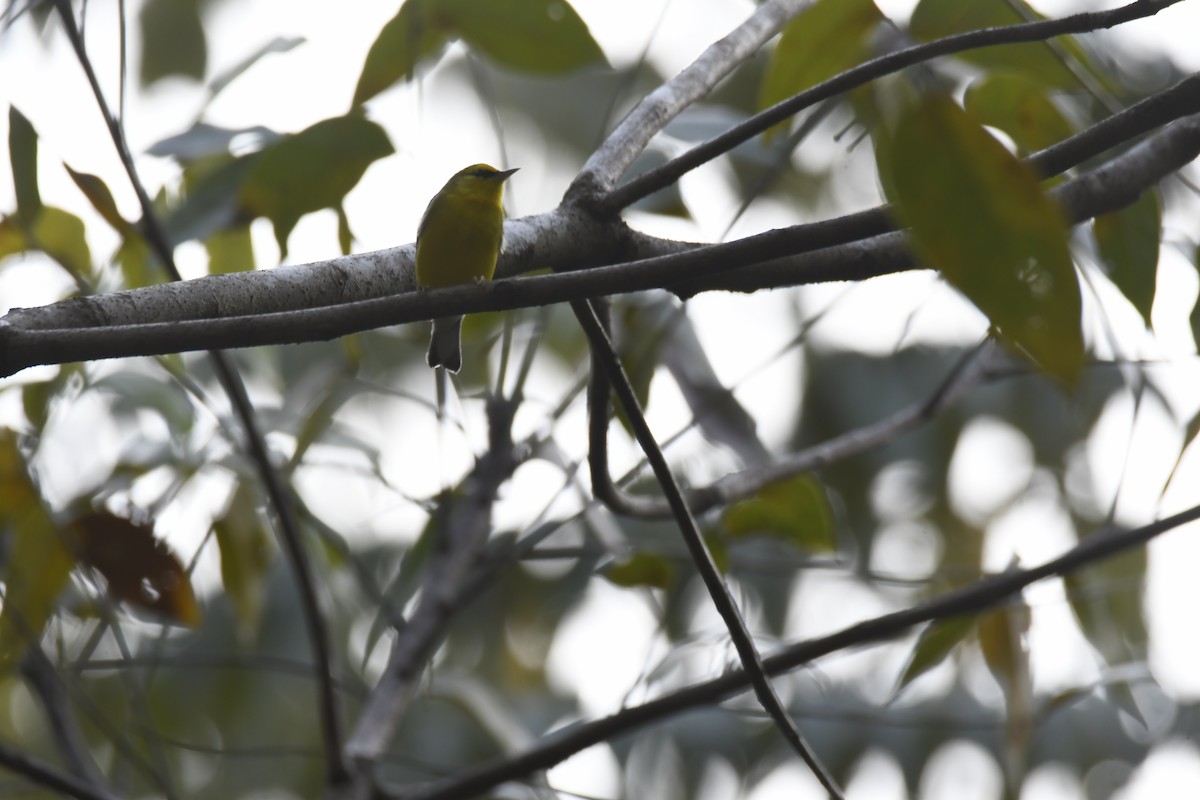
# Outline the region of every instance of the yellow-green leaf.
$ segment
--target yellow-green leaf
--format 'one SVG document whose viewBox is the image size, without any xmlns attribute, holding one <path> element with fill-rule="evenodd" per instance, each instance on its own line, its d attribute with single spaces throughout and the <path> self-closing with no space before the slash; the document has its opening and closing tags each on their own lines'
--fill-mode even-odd
<svg viewBox="0 0 1200 800">
<path fill-rule="evenodd" d="M 12 255 L 34 251 L 45 253 L 74 275 L 89 275 L 93 266 L 83 223 L 77 216 L 57 207 L 43 205 L 31 226 L 24 220 L 10 215 L 0 220 L 0 259 Z"/>
<path fill-rule="evenodd" d="M 135 227 L 121 216 L 111 192 L 104 181 L 100 177 L 87 173 L 77 172 L 68 165 L 64 165 L 70 176 L 77 186 L 84 194 L 98 213 L 116 230 L 123 235 L 137 234 Z"/>
<path fill-rule="evenodd" d="M 9 107 L 9 149 L 14 191 L 16 196 L 18 216 L 28 225 L 39 216 L 42 206 L 37 172 L 38 142 L 37 133 L 28 119 L 14 106 Z"/>
<path fill-rule="evenodd" d="M 972 616 L 953 617 L 932 622 L 923 629 L 911 653 L 907 664 L 893 692 L 894 698 L 915 679 L 941 663 L 975 628 L 978 617 Z"/>
<path fill-rule="evenodd" d="M 1134 548 L 1090 566 L 1070 572 L 1064 578 L 1068 601 L 1083 633 L 1108 664 L 1115 666 L 1145 659 L 1148 636 L 1144 613 L 1143 594 L 1147 565 L 1146 548 Z"/>
<path fill-rule="evenodd" d="M 386 134 L 380 126 L 358 114 L 325 120 L 269 146 L 255 157 L 240 191 L 240 210 L 251 217 L 264 216 L 272 221 L 281 251 L 286 256 L 288 236 L 301 216 L 314 211 L 337 207 L 374 161 L 392 154 L 394 150 Z"/>
<path fill-rule="evenodd" d="M 1025 353 L 1044 371 L 1069 386 L 1075 382 L 1083 363 L 1080 291 L 1068 247 L 1068 228 L 1060 209 L 1041 191 L 1036 175 L 947 97 L 929 94 L 901 111 L 893 131 L 876 144 L 880 171 L 891 178 L 882 180 L 899 222 L 909 229 L 914 250 L 924 263 L 938 270 L 989 318 L 1007 343 Z"/>
<path fill-rule="evenodd" d="M 616 585 L 628 587 L 642 586 L 667 590 L 674 580 L 674 571 L 670 562 L 662 555 L 645 552 L 636 552 L 628 558 L 607 567 L 602 573 L 605 578 Z"/>
<path fill-rule="evenodd" d="M 607 66 L 607 60 L 583 21 L 567 0 L 434 0 L 438 16 L 449 21 L 454 30 L 469 46 L 482 52 L 501 65 L 522 71 L 550 75 L 567 73 L 590 66 Z"/>
<path fill-rule="evenodd" d="M 255 259 L 249 226 L 238 226 L 217 231 L 207 238 L 204 244 L 209 261 L 209 274 L 222 274 L 245 271 L 253 271 L 255 267 Z"/>
<path fill-rule="evenodd" d="M 783 540 L 800 549 L 811 552 L 830 552 L 836 548 L 836 521 L 825 489 L 819 481 L 810 475 L 800 475 L 769 484 L 751 498 L 740 501 L 725 509 L 721 518 L 722 529 L 733 538 L 755 534 L 772 536 Z"/>
<path fill-rule="evenodd" d="M 1116 212 L 1099 216 L 1093 222 L 1100 258 L 1108 268 L 1109 277 L 1126 298 L 1140 313 L 1147 327 L 1151 324 L 1150 316 L 1155 294 L 1161 230 L 1161 208 L 1157 192 L 1152 190 L 1145 193 L 1133 204 Z"/>
<path fill-rule="evenodd" d="M 985 28 L 1011 25 L 1044 18 L 1021 0 L 921 0 L 913 11 L 908 28 L 909 34 L 918 41 L 929 41 L 964 32 Z M 1075 87 L 1079 80 L 1046 43 L 1034 42 L 999 46 L 970 50 L 956 55 L 956 57 L 997 72 L 1014 72 L 1025 75 L 1045 85 L 1057 87 Z M 1067 38 L 1058 38 L 1057 42 L 1079 63 L 1086 65 L 1087 61 L 1078 44 Z"/>
<path fill-rule="evenodd" d="M 74 558 L 59 536 L 55 525 L 28 476 L 13 433 L 6 430 L 0 433 L 0 519 L 6 523 L 0 530 L 9 537 L 3 575 L 4 601 L 0 616 L 0 672 L 13 668 L 29 647 L 40 639 L 43 629 L 53 613 L 55 602 L 74 565 Z"/>
<path fill-rule="evenodd" d="M 1008 74 L 996 74 L 975 82 L 967 90 L 964 100 L 965 110 L 981 124 L 1001 130 L 1013 139 L 1020 155 L 1038 151 L 1073 135 L 1074 127 L 1049 98 L 1042 84 L 1020 75 Z"/>
<path fill-rule="evenodd" d="M 867 54 L 869 35 L 884 18 L 872 0 L 819 0 L 791 20 L 784 28 L 779 42 L 772 52 L 761 86 L 758 103 L 760 109 L 766 108 L 840 73 L 862 61 Z M 765 133 L 768 139 L 787 123 L 781 123 Z"/>
<path fill-rule="evenodd" d="M 257 630 L 266 597 L 266 578 L 273 550 L 271 538 L 258 512 L 254 492 L 244 483 L 239 485 L 224 516 L 213 525 L 221 559 L 221 570 L 223 585 L 235 611 L 239 635 L 245 639 Z"/>
<path fill-rule="evenodd" d="M 396 14 L 383 28 L 369 50 L 355 90 L 352 106 L 356 108 L 402 79 L 411 78 L 422 61 L 438 54 L 447 42 L 447 32 L 433 7 L 431 0 L 406 0 Z"/>
<path fill-rule="evenodd" d="M 1029 652 L 1026 638 L 1030 623 L 1029 607 L 1022 602 L 1014 606 L 1007 606 L 986 614 L 979 620 L 979 641 L 986 665 L 1008 696 L 1029 679 Z"/>
<path fill-rule="evenodd" d="M 207 50 L 205 34 L 199 11 L 199 0 L 147 0 L 140 13 L 139 18 L 142 35 L 142 51 L 140 78 L 142 86 L 148 86 L 165 77 L 174 75 L 200 80 L 204 77 L 207 61 Z"/>
</svg>

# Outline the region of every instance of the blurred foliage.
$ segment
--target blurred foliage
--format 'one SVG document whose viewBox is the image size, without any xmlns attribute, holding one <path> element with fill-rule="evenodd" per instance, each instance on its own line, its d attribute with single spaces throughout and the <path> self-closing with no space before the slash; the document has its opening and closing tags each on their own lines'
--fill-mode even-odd
<svg viewBox="0 0 1200 800">
<path fill-rule="evenodd" d="M 1050 502 L 1077 538 L 1114 523 L 1111 499 L 1081 464 L 1106 409 L 1126 399 L 1170 408 L 1149 372 L 1098 360 L 1077 275 L 1106 284 L 1151 328 L 1159 251 L 1173 194 L 1163 189 L 1070 234 L 1021 159 L 1180 77 L 1171 63 L 1148 63 L 1082 38 L 964 52 L 878 82 L 733 149 L 720 164 L 746 215 L 767 203 L 796 223 L 847 211 L 844 187 L 856 147 L 874 149 L 877 182 L 913 235 L 920 256 L 984 315 L 1013 353 L 992 365 L 979 387 L 916 430 L 852 458 L 778 481 L 702 517 L 707 542 L 766 652 L 869 598 L 873 608 L 898 609 L 987 575 L 985 552 L 997 522 L 1029 496 Z M 0 438 L 0 740 L 57 764 L 52 728 L 16 669 L 31 642 L 39 642 L 62 675 L 93 753 L 124 794 L 224 798 L 285 790 L 310 798 L 324 775 L 308 646 L 294 587 L 275 548 L 266 501 L 206 358 L 193 355 L 34 370 L 0 386 L 12 417 Z M 585 691 L 552 658 L 596 600 L 620 591 L 653 620 L 655 644 L 623 700 L 628 706 L 718 673 L 736 662 L 672 523 L 616 517 L 588 501 L 580 462 L 587 344 L 564 306 L 533 315 L 472 315 L 465 329 L 466 360 L 447 430 L 477 433 L 476 398 L 499 387 L 522 400 L 516 435 L 535 457 L 500 494 L 495 532 L 379 776 L 397 784 L 452 776 L 586 717 Z M 372 167 L 394 154 L 397 133 L 364 106 L 438 69 L 438 80 L 474 89 L 501 120 L 519 117 L 558 159 L 580 164 L 615 120 L 662 80 L 653 58 L 613 65 L 567 0 L 405 0 L 363 53 L 349 111 L 287 134 L 248 119 L 231 128 L 207 120 L 208 103 L 265 57 L 302 47 L 301 40 L 275 37 L 222 74 L 208 74 L 210 2 L 148 0 L 139 7 L 140 79 L 145 86 L 173 76 L 204 83 L 200 116 L 147 151 L 174 164 L 177 178 L 150 189 L 172 245 L 201 244 L 211 274 L 258 268 L 250 226 L 269 221 L 283 256 L 298 220 L 326 208 L 338 213 L 338 247 L 353 247 L 346 199 Z M 1032 685 L 1028 629 L 1040 610 L 1021 599 L 983 614 L 933 622 L 897 644 L 842 656 L 865 665 L 856 678 L 803 668 L 777 680 L 808 739 L 842 782 L 870 752 L 888 754 L 915 796 L 930 760 L 948 742 L 973 741 L 995 758 L 1014 797 L 1027 770 L 1055 761 L 1082 775 L 1111 762 L 1138 765 L 1158 741 L 1196 738 L 1200 708 L 1163 692 L 1150 672 L 1144 592 L 1149 560 L 1141 549 L 1070 575 L 1064 595 L 1101 676 L 1057 690 Z M 440 470 L 439 454 L 412 450 L 441 419 L 430 400 L 423 325 L 325 343 L 235 352 L 278 465 L 293 488 L 332 630 L 337 692 L 354 720 L 437 547 L 436 500 L 406 487 L 394 465 L 416 458 Z M 797 290 L 784 372 L 797 397 L 771 429 L 789 431 L 781 449 L 756 426 L 753 378 L 768 354 L 750 352 L 727 386 L 703 348 L 725 332 L 707 331 L 680 305 L 655 293 L 614 304 L 620 354 L 652 416 L 673 400 L 689 418 L 666 422 L 680 478 L 691 487 L 875 423 L 931 396 L 976 342 L 902 340 L 887 354 L 820 343 L 823 309 Z M 44 204 L 38 177 L 61 166 L 40 161 L 36 121 L 10 107 L 8 148 L 17 205 L 0 217 L 0 271 L 24 260 L 68 294 L 131 288 L 165 280 L 137 221 L 123 218 L 113 192 L 124 178 L 61 167 L 81 194 L 75 211 Z M 634 175 L 887 48 L 890 21 L 867 0 L 819 0 L 709 95 L 672 122 L 631 167 Z M 698 797 L 718 764 L 749 789 L 792 756 L 754 704 L 742 697 L 640 729 L 609 742 L 628 796 Z M 951 489 L 953 461 L 982 424 L 1010 431 L 1031 453 L 1029 482 L 986 514 L 966 509 Z M 917 41 L 1038 16 L 1021 0 L 920 0 L 904 33 Z M 677 186 L 642 201 L 636 210 L 682 222 L 713 215 L 711 196 Z M 1177 467 L 1200 434 L 1198 413 L 1177 421 L 1185 451 L 1164 456 Z M 88 225 L 110 226 L 119 244 L 104 257 L 90 248 Z M 625 490 L 654 495 L 655 486 L 636 470 L 622 477 Z M 0 796 L 51 797 L 4 779 Z M 34 4 L 28 24 L 44 26 L 47 4 Z M 1178 247 L 1195 265 L 1197 241 Z M 1117 779 L 1087 792 L 1107 798 Z M 902 531 L 921 545 L 897 550 Z"/>
</svg>

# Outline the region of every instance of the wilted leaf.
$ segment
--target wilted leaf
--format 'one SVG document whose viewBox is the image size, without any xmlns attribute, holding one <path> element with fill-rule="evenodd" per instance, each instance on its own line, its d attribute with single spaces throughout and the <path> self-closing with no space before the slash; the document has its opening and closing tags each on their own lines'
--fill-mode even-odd
<svg viewBox="0 0 1200 800">
<path fill-rule="evenodd" d="M 1075 129 L 1058 108 L 1049 98 L 1043 84 L 1019 75 L 996 74 L 975 82 L 969 88 L 964 99 L 965 110 L 979 123 L 1002 131 L 1013 139 L 1021 155 L 1038 151 L 1073 135 Z"/>
<path fill-rule="evenodd" d="M 870 34 L 884 18 L 872 0 L 819 0 L 788 22 L 771 56 L 760 89 L 758 108 L 764 109 L 836 75 L 865 59 Z M 768 140 L 788 123 L 781 123 L 766 132 Z"/>
<path fill-rule="evenodd" d="M 81 559 L 106 578 L 108 593 L 114 598 L 129 605 L 160 614 L 183 625 L 193 626 L 199 623 L 200 613 L 189 579 L 182 565 L 165 544 L 158 539 L 150 528 L 111 514 L 101 512 L 88 514 L 71 521 L 68 527 Z"/>
<path fill-rule="evenodd" d="M 142 34 L 142 54 L 140 77 L 142 86 L 148 86 L 165 77 L 175 75 L 200 80 L 204 77 L 207 59 L 206 39 L 199 11 L 200 0 L 147 0 L 140 13 L 139 18 Z"/>
<path fill-rule="evenodd" d="M 979 617 L 972 615 L 933 621 L 923 629 L 910 655 L 909 660 L 893 692 L 893 699 L 916 678 L 938 665 L 975 629 Z"/>
<path fill-rule="evenodd" d="M 930 94 L 901 112 L 890 138 L 877 146 L 880 172 L 892 177 L 884 182 L 900 223 L 909 228 L 915 251 L 926 264 L 937 269 L 993 322 L 1006 342 L 1029 355 L 1045 371 L 1067 385 L 1073 385 L 1083 365 L 1080 292 L 1067 243 L 1068 228 L 1060 210 L 1042 191 L 1035 175 L 948 98 Z"/>
<path fill-rule="evenodd" d="M 1100 257 L 1107 266 L 1110 279 L 1141 315 L 1147 327 L 1151 324 L 1150 316 L 1155 294 L 1161 230 L 1161 208 L 1157 192 L 1152 190 L 1145 193 L 1134 203 L 1116 212 L 1095 217 L 1094 228 Z"/>
<path fill-rule="evenodd" d="M 607 66 L 607 60 L 585 24 L 567 0 L 434 0 L 439 18 L 447 20 L 453 29 L 468 45 L 484 53 L 499 64 L 518 70 L 549 75 L 562 74 L 590 66 Z"/>
<path fill-rule="evenodd" d="M 282 254 L 286 255 L 288 235 L 304 214 L 338 206 L 374 161 L 392 154 L 394 150 L 383 128 L 357 114 L 324 120 L 265 149 L 255 156 L 240 192 L 240 209 L 251 217 L 264 216 L 272 221 Z"/>
<path fill-rule="evenodd" d="M 725 509 L 721 518 L 721 528 L 733 537 L 761 534 L 779 538 L 800 549 L 812 552 L 829 552 L 836 549 L 836 521 L 824 487 L 817 479 L 809 475 L 800 475 L 769 484 L 750 499 L 740 501 Z"/>
<path fill-rule="evenodd" d="M 670 587 L 674 579 L 674 571 L 670 562 L 663 555 L 646 552 L 637 552 L 629 557 L 613 564 L 602 571 L 603 576 L 611 582 L 619 586 L 632 587 L 641 586 L 666 590 Z"/>
</svg>

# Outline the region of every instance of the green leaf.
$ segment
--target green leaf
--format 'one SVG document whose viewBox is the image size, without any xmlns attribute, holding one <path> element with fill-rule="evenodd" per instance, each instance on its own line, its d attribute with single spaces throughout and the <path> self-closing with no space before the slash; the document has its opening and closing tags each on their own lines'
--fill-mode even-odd
<svg viewBox="0 0 1200 800">
<path fill-rule="evenodd" d="M 138 235 L 135 227 L 121 216 L 111 192 L 104 181 L 100 177 L 87 173 L 77 172 L 68 165 L 63 164 L 70 176 L 98 213 L 116 230 L 124 236 L 133 235 Z"/>
<path fill-rule="evenodd" d="M 438 54 L 447 43 L 449 33 L 440 17 L 434 13 L 434 3 L 430 0 L 406 0 L 396 15 L 383 28 L 369 50 L 354 93 L 352 107 L 359 106 L 399 81 L 414 76 L 417 65 Z"/>
<path fill-rule="evenodd" d="M 666 590 L 672 585 L 674 578 L 674 571 L 670 562 L 663 555 L 645 552 L 637 552 L 628 558 L 607 567 L 602 573 L 605 578 L 616 585 L 627 587 L 641 586 Z"/>
<path fill-rule="evenodd" d="M 975 630 L 978 617 L 974 615 L 954 617 L 933 621 L 923 629 L 910 655 L 909 660 L 893 692 L 893 699 L 916 678 L 938 665 L 969 635 Z"/>
<path fill-rule="evenodd" d="M 921 0 L 914 10 L 909 23 L 908 33 L 915 39 L 923 42 L 978 29 L 1012 25 L 1024 22 L 1045 19 L 1021 0 Z M 1079 80 L 1046 43 L 1034 42 L 981 48 L 959 53 L 955 57 L 997 72 L 1013 72 L 1024 75 L 1046 86 L 1059 87 L 1076 87 Z M 1055 40 L 1078 63 L 1091 69 L 1079 45 L 1070 38 L 1061 37 Z"/>
<path fill-rule="evenodd" d="M 223 586 L 234 607 L 240 637 L 247 639 L 257 630 L 262 614 L 266 593 L 266 580 L 273 552 L 272 540 L 258 511 L 254 494 L 246 482 L 241 482 L 226 512 L 213 526 L 221 559 L 221 571 Z"/>
<path fill-rule="evenodd" d="M 1099 216 L 1093 222 L 1100 258 L 1107 267 L 1110 279 L 1141 315 L 1148 329 L 1155 293 L 1161 231 L 1161 205 L 1156 191 L 1147 191 L 1133 204 L 1116 212 Z"/>
<path fill-rule="evenodd" d="M 990 319 L 1006 342 L 1025 353 L 1042 369 L 1068 386 L 1073 385 L 1083 365 L 1080 292 L 1068 247 L 1068 227 L 1059 208 L 1042 192 L 1036 176 L 946 96 L 929 95 L 902 109 L 890 137 L 877 142 L 877 157 L 882 180 L 900 224 L 909 228 L 914 249 L 923 262 L 937 269 Z"/>
<path fill-rule="evenodd" d="M 142 37 L 142 57 L 140 71 L 141 85 L 148 86 L 167 76 L 180 76 L 202 81 L 206 70 L 207 50 L 204 30 L 199 11 L 199 0 L 147 0 L 139 15 Z"/>
<path fill-rule="evenodd" d="M 6 555 L 4 562 L 4 601 L 0 615 L 0 673 L 15 667 L 30 645 L 37 642 L 53 612 L 56 601 L 76 561 L 60 538 L 55 525 L 28 476 L 17 446 L 16 438 L 10 430 L 0 434 L 0 518 L 6 523 L 0 531 L 7 530 Z"/>
<path fill-rule="evenodd" d="M 1177 472 L 1187 451 L 1200 435 L 1200 411 L 1197 411 L 1189 420 L 1185 428 L 1183 444 L 1169 474 L 1164 482 L 1160 496 L 1160 500 L 1165 495 Z"/>
<path fill-rule="evenodd" d="M 264 216 L 272 220 L 282 256 L 287 254 L 287 237 L 300 218 L 307 213 L 339 206 L 346 195 L 356 185 L 371 163 L 393 153 L 394 149 L 382 128 L 357 114 L 324 120 L 263 150 L 254 158 L 239 195 L 239 209 L 251 217 Z"/>
<path fill-rule="evenodd" d="M 784 28 L 779 43 L 772 52 L 760 89 L 758 108 L 764 109 L 834 76 L 859 63 L 867 54 L 868 37 L 884 18 L 872 0 L 819 0 L 791 20 Z M 789 124 L 781 123 L 765 133 L 767 140 Z"/>
<path fill-rule="evenodd" d="M 271 54 L 288 52 L 306 41 L 303 37 L 289 37 L 277 36 L 261 46 L 248 56 L 215 77 L 208 85 L 209 103 L 227 87 L 264 57 Z"/>
<path fill-rule="evenodd" d="M 800 549 L 810 552 L 830 552 L 836 549 L 836 520 L 825 489 L 819 481 L 810 475 L 799 475 L 769 484 L 750 499 L 740 501 L 726 508 L 721 517 L 721 528 L 733 538 L 757 534 L 777 537 Z"/>
<path fill-rule="evenodd" d="M 91 273 L 93 264 L 86 239 L 84 223 L 74 214 L 52 206 L 43 206 L 32 228 L 32 241 L 29 248 L 39 250 L 47 254 L 74 275 L 87 275 Z"/>
<path fill-rule="evenodd" d="M 204 243 L 209 262 L 209 274 L 222 274 L 245 271 L 253 271 L 256 267 L 250 227 L 244 225 L 214 232 Z"/>
<path fill-rule="evenodd" d="M 560 75 L 591 66 L 608 66 L 606 58 L 583 21 L 567 0 L 434 0 L 439 17 L 446 19 L 455 31 L 467 44 L 485 54 L 499 64 L 521 71 L 547 75 Z"/>
<path fill-rule="evenodd" d="M 1020 75 L 998 73 L 973 83 L 967 90 L 964 100 L 965 110 L 979 123 L 1002 131 L 1012 138 L 1020 155 L 1038 151 L 1073 135 L 1074 127 L 1047 95 L 1042 84 Z"/>
<path fill-rule="evenodd" d="M 237 218 L 238 200 L 250 170 L 259 154 L 255 153 L 238 159 L 224 154 L 190 164 L 184 171 L 184 201 L 165 214 L 164 225 L 170 242 L 175 245 L 192 240 L 204 240 L 216 232 L 228 227 L 249 222 Z"/>
<path fill-rule="evenodd" d="M 338 222 L 338 238 L 340 250 L 343 255 L 349 255 L 353 246 L 354 238 L 350 225 L 348 217 L 342 204 L 339 203 L 336 207 L 337 218 Z"/>
<path fill-rule="evenodd" d="M 32 225 L 41 213 L 42 205 L 37 173 L 38 143 L 37 133 L 30 122 L 14 105 L 9 108 L 9 150 L 18 215 L 25 225 Z"/>
<path fill-rule="evenodd" d="M 1143 594 L 1147 565 L 1146 548 L 1135 548 L 1085 568 L 1068 573 L 1064 579 L 1068 600 L 1083 633 L 1111 667 L 1145 660 L 1148 636 L 1144 612 Z"/>
</svg>

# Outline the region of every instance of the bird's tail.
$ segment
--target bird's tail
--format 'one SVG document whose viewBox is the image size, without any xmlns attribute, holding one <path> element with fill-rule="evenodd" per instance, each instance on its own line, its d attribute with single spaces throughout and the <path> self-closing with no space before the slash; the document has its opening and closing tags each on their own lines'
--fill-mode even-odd
<svg viewBox="0 0 1200 800">
<path fill-rule="evenodd" d="M 427 362 L 430 367 L 443 367 L 451 373 L 457 373 L 461 367 L 462 361 L 460 340 L 461 334 L 462 316 L 434 319 L 429 348 L 427 354 Z"/>
</svg>

